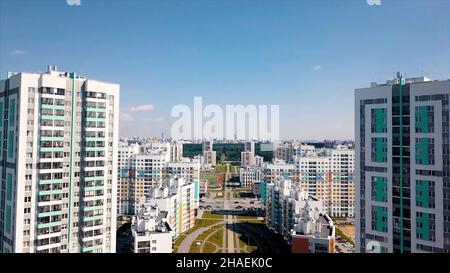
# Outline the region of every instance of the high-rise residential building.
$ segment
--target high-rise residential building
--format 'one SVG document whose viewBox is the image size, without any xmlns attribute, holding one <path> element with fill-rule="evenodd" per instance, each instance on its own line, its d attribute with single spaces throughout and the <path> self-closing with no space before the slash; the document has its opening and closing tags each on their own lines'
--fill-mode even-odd
<svg viewBox="0 0 450 273">
<path fill-rule="evenodd" d="M 244 151 L 241 152 L 241 167 L 245 168 L 247 167 L 254 166 L 256 162 L 255 161 L 255 143 L 252 141 L 246 141 L 248 142 L 244 142 Z"/>
<path fill-rule="evenodd" d="M 134 156 L 140 153 L 141 149 L 140 145 L 135 143 L 130 145 L 123 143 L 119 143 L 118 158 L 118 186 L 117 205 L 119 214 L 131 214 L 135 212 L 135 204 L 138 204 L 144 197 L 144 192 L 145 182 L 144 178 L 136 175 L 136 171 L 133 165 L 133 160 Z"/>
<path fill-rule="evenodd" d="M 291 247 L 292 252 L 298 253 L 303 252 L 307 253 L 312 252 L 334 252 L 334 238 L 335 234 L 333 222 L 327 214 L 324 203 L 319 199 L 297 185 L 292 183 L 292 181 L 287 179 L 279 179 L 266 185 L 266 196 L 265 200 L 266 222 L 267 227 L 274 232 L 282 235 L 284 239 Z"/>
<path fill-rule="evenodd" d="M 183 178 L 189 183 L 194 183 L 197 190 L 199 187 L 200 166 L 198 158 L 193 159 L 181 157 L 178 153 L 180 144 L 167 142 L 156 142 L 154 141 L 150 143 L 140 144 L 131 144 L 123 143 L 119 146 L 118 185 L 118 204 L 117 209 L 119 214 L 135 214 L 139 205 L 145 198 L 149 196 L 153 186 L 158 185 L 166 178 L 175 175 Z M 196 198 L 195 202 L 199 202 L 198 198 Z"/>
<path fill-rule="evenodd" d="M 304 144 L 300 144 L 300 147 L 299 147 L 297 152 L 300 157 L 304 157 L 316 152 L 316 148 L 312 145 Z"/>
<path fill-rule="evenodd" d="M 211 141 L 204 141 L 203 144 L 203 148 L 202 161 L 201 163 L 205 165 L 215 166 L 216 164 L 216 151 L 213 150 L 213 142 Z"/>
<path fill-rule="evenodd" d="M 151 206 L 158 206 L 160 210 L 167 211 L 167 216 L 166 218 L 168 223 L 172 228 L 172 234 L 175 239 L 181 234 L 193 227 L 195 223 L 196 210 L 198 209 L 198 201 L 196 201 L 198 190 L 193 182 L 188 182 L 183 178 L 177 176 L 173 176 L 166 179 L 160 184 L 153 187 L 150 195 L 146 200 Z"/>
<path fill-rule="evenodd" d="M 293 143 L 289 142 L 280 142 L 275 145 L 274 158 L 288 163 L 293 163 L 294 159 L 294 154 Z"/>
<path fill-rule="evenodd" d="M 319 155 L 311 153 L 307 156 L 299 158 L 299 184 L 311 194 L 316 196 L 324 201 L 330 215 L 334 217 L 354 217 L 355 201 L 355 182 L 354 178 L 355 162 L 355 151 L 344 146 L 339 146 L 335 149 L 327 149 L 327 153 L 323 155 Z"/>
<path fill-rule="evenodd" d="M 240 168 L 239 174 L 240 182 L 240 187 L 242 188 L 246 188 L 250 189 L 252 188 L 254 183 L 259 182 L 261 182 L 263 177 L 263 173 L 260 168 L 254 168 L 249 167 L 245 168 Z"/>
<path fill-rule="evenodd" d="M 384 252 L 450 252 L 450 213 L 449 106 L 450 80 L 442 81 L 434 81 L 423 77 L 406 79 L 398 72 L 397 78 L 384 84 L 372 83 L 369 88 L 356 89 L 355 95 L 356 181 L 357 188 L 356 193 L 356 250 L 362 252 L 378 249 Z"/>
<path fill-rule="evenodd" d="M 298 164 L 288 164 L 281 160 L 277 160 L 271 163 L 264 163 L 261 168 L 263 172 L 263 178 L 266 182 L 270 183 L 282 178 L 289 179 L 293 181 L 298 181 L 299 168 Z"/>
<path fill-rule="evenodd" d="M 159 153 L 145 154 L 138 154 L 131 157 L 131 167 L 135 174 L 135 178 L 139 179 L 144 181 L 144 195 L 148 196 L 150 193 L 152 186 L 153 186 L 161 182 L 164 177 L 164 168 L 167 161 L 167 154 L 164 152 L 157 152 Z"/>
<path fill-rule="evenodd" d="M 183 143 L 179 141 L 167 141 L 153 140 L 149 143 L 146 143 L 142 145 L 141 146 L 144 151 L 144 153 L 149 154 L 154 153 L 163 152 L 167 154 L 167 160 L 171 162 L 175 162 L 183 159 L 182 152 L 183 154 Z"/>
<path fill-rule="evenodd" d="M 0 81 L 0 139 L 1 143 L 0 158 L 1 189 L 0 200 L 0 252 L 115 252 L 116 238 L 117 155 L 118 143 L 119 91 L 119 85 L 97 81 L 71 73 L 57 71 L 56 67 L 50 66 L 48 71 L 43 73 L 10 73 L 6 80 Z"/>
</svg>

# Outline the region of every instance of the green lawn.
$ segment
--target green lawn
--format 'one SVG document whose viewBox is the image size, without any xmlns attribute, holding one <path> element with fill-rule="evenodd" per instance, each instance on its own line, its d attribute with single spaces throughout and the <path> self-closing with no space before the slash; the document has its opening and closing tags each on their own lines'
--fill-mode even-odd
<svg viewBox="0 0 450 273">
<path fill-rule="evenodd" d="M 212 243 L 216 244 L 219 248 L 221 248 L 223 243 L 223 231 L 222 226 L 217 226 L 213 228 L 212 228 L 205 232 L 200 235 L 196 240 L 201 241 L 205 240 L 208 236 L 210 236 L 206 242 L 205 243 L 205 247 L 203 251 L 205 253 L 210 253 L 214 251 L 216 249 Z"/>
<path fill-rule="evenodd" d="M 237 215 L 234 217 L 238 220 L 253 220 L 257 221 L 258 219 L 259 218 L 255 216 L 241 215 Z"/>
<path fill-rule="evenodd" d="M 174 247 L 178 247 L 181 243 L 187 236 L 185 234 L 181 234 L 176 240 L 174 243 Z"/>
<path fill-rule="evenodd" d="M 220 247 L 222 246 L 223 242 L 223 230 L 221 225 L 220 227 L 216 233 L 211 236 L 208 240 L 210 242 L 212 242 L 216 244 Z"/>
<path fill-rule="evenodd" d="M 227 169 L 227 166 L 225 165 L 217 165 L 215 168 L 215 173 L 226 173 Z"/>
<path fill-rule="evenodd" d="M 201 242 L 202 241 L 196 240 L 192 243 L 190 250 L 189 249 L 189 253 L 200 253 Z M 199 241 L 200 245 L 197 245 L 197 241 L 198 243 Z"/>
<path fill-rule="evenodd" d="M 225 216 L 221 214 L 217 214 L 210 212 L 212 211 L 204 211 L 202 215 L 202 218 L 206 218 L 223 219 L 224 217 Z"/>
<path fill-rule="evenodd" d="M 209 235 L 218 230 L 218 229 L 222 227 L 223 226 L 214 226 L 216 227 L 211 228 L 199 235 L 196 239 L 197 240 L 205 240 Z"/>
<path fill-rule="evenodd" d="M 220 220 L 201 219 L 200 219 L 196 219 L 196 222 L 193 228 L 189 229 L 188 231 L 184 233 L 184 235 L 188 235 L 192 233 L 196 230 L 202 227 L 206 227 L 220 222 Z"/>
<path fill-rule="evenodd" d="M 203 249 L 203 253 L 214 253 L 215 249 L 216 251 L 216 246 L 212 244 L 207 241 L 207 243 L 206 241 Z"/>
<path fill-rule="evenodd" d="M 216 185 L 218 180 L 217 176 L 207 176 L 205 177 L 201 177 L 204 178 L 208 181 L 208 183 L 215 185 Z"/>
</svg>

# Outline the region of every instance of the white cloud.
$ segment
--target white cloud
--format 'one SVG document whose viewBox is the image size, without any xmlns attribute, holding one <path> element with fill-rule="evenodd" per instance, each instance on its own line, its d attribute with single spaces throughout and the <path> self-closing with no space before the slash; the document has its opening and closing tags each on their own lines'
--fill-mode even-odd
<svg viewBox="0 0 450 273">
<path fill-rule="evenodd" d="M 148 118 L 143 118 L 142 121 L 147 122 L 156 123 L 160 123 L 164 121 L 164 118 L 162 117 L 150 117 Z"/>
<path fill-rule="evenodd" d="M 313 67 L 313 71 L 319 71 L 321 69 L 321 65 L 316 65 Z"/>
<path fill-rule="evenodd" d="M 139 113 L 149 112 L 153 111 L 156 107 L 152 104 L 142 104 L 144 105 L 139 105 L 121 109 L 120 118 L 121 121 L 129 122 L 134 121 L 136 120 L 135 115 L 135 113 Z M 139 119 L 139 114 L 137 114 L 138 116 Z"/>
<path fill-rule="evenodd" d="M 155 108 L 156 107 L 152 104 L 147 104 L 143 105 L 140 105 L 131 107 L 129 110 L 131 112 L 149 112 L 154 110 Z"/>
<path fill-rule="evenodd" d="M 122 121 L 129 122 L 134 121 L 134 120 L 133 116 L 129 113 L 125 112 L 121 112 L 120 115 L 120 120 Z"/>
<path fill-rule="evenodd" d="M 26 51 L 21 49 L 14 49 L 9 53 L 13 56 L 17 56 L 26 54 Z"/>
<path fill-rule="evenodd" d="M 367 4 L 371 6 L 377 5 L 377 6 L 381 5 L 381 0 L 367 0 Z"/>
</svg>

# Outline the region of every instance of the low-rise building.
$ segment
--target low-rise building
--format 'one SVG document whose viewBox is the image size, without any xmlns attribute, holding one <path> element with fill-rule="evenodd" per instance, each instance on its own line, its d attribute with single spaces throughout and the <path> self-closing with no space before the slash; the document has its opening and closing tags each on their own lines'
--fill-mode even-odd
<svg viewBox="0 0 450 273">
<path fill-rule="evenodd" d="M 326 214 L 321 213 L 318 209 L 312 209 L 310 205 L 306 203 L 298 216 L 295 220 L 294 228 L 291 232 L 291 249 L 292 253 L 334 253 L 335 245 L 335 229 L 334 224 L 330 217 Z"/>
<path fill-rule="evenodd" d="M 159 210 L 159 207 L 143 201 L 138 209 L 137 213 L 133 218 L 131 228 L 134 244 L 134 253 L 172 253 L 172 229 L 170 225 L 167 221 L 168 212 Z"/>
</svg>

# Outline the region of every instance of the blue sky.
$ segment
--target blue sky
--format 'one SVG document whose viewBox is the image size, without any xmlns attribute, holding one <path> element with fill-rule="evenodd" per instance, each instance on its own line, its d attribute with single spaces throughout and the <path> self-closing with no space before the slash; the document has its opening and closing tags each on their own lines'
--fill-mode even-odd
<svg viewBox="0 0 450 273">
<path fill-rule="evenodd" d="M 395 71 L 404 71 L 407 77 L 425 75 L 435 79 L 450 79 L 450 0 L 382 0 L 382 6 L 370 6 L 363 0 L 298 0 L 294 1 L 280 0 L 182 0 L 149 0 L 81 0 L 81 6 L 68 6 L 65 0 L 0 0 L 0 74 L 3 78 L 7 71 L 44 71 L 48 64 L 58 65 L 61 70 L 72 71 L 99 80 L 121 83 L 121 135 L 149 135 L 160 136 L 162 132 L 169 133 L 171 124 L 170 109 L 179 103 L 193 106 L 193 96 L 202 96 L 204 104 L 280 104 L 280 132 L 282 138 L 322 139 L 327 138 L 348 139 L 354 136 L 353 97 L 355 88 L 368 86 L 371 81 L 384 81 L 393 77 Z"/>
</svg>

